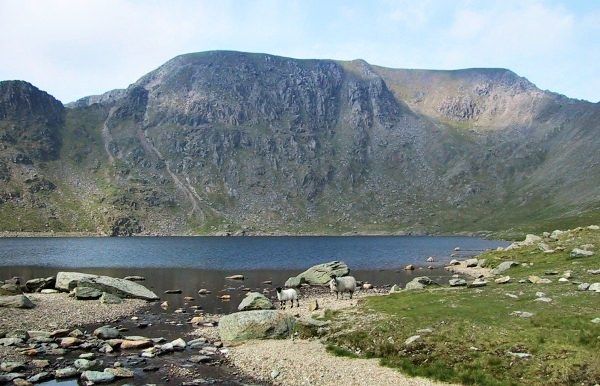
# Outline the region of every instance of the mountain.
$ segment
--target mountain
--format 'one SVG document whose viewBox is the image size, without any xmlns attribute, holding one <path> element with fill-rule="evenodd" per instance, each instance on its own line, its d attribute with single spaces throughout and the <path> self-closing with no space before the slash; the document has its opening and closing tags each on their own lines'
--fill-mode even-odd
<svg viewBox="0 0 600 386">
<path fill-rule="evenodd" d="M 539 89 L 527 80 L 506 69 L 470 69 L 451 71 L 393 69 L 370 65 L 364 61 L 300 60 L 270 55 L 223 51 L 179 55 L 124 89 L 84 98 L 64 106 L 52 97 L 24 81 L 0 81 L 0 229 L 10 231 L 80 231 L 118 235 L 142 233 L 178 234 L 233 233 L 319 233 L 420 232 L 441 233 L 537 229 L 554 224 L 588 223 L 600 219 L 600 106 Z"/>
</svg>

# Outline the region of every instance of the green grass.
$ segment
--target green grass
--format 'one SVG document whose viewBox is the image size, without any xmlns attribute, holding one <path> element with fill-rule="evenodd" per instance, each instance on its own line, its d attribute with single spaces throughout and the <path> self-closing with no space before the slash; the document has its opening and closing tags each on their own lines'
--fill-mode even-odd
<svg viewBox="0 0 600 386">
<path fill-rule="evenodd" d="M 600 378 L 600 325 L 590 321 L 600 316 L 600 297 L 597 293 L 576 291 L 575 281 L 598 282 L 600 277 L 587 274 L 586 269 L 600 269 L 598 251 L 594 257 L 575 259 L 569 258 L 569 252 L 573 247 L 590 243 L 600 247 L 600 231 L 579 230 L 551 245 L 564 247 L 566 251 L 553 254 L 544 254 L 535 246 L 504 252 L 489 252 L 482 255 L 493 266 L 504 260 L 515 260 L 534 264 L 516 267 L 506 272 L 512 279 L 511 283 L 500 285 L 492 282 L 482 289 L 461 288 L 457 289 L 441 288 L 404 292 L 386 296 L 370 297 L 364 300 L 358 309 L 336 314 L 333 318 L 332 332 L 328 339 L 329 351 L 337 355 L 355 355 L 381 358 L 381 363 L 410 375 L 427 377 L 443 381 L 477 385 L 508 385 L 531 384 L 539 385 L 596 384 Z M 559 276 L 545 276 L 553 279 L 551 284 L 518 283 L 519 279 L 532 275 L 543 276 L 549 270 L 559 271 Z M 430 328 L 432 333 L 421 333 L 421 340 L 409 347 L 403 343 L 408 337 L 419 334 L 416 330 Z M 558 279 L 564 270 L 572 270 L 572 283 L 559 283 Z M 535 301 L 538 290 L 554 300 L 550 304 Z M 510 314 L 514 311 L 528 311 L 535 315 L 530 318 L 521 318 Z M 533 356 L 529 360 L 513 357 L 509 352 L 528 353 Z M 518 295 L 518 299 L 510 298 L 507 293 Z"/>
</svg>

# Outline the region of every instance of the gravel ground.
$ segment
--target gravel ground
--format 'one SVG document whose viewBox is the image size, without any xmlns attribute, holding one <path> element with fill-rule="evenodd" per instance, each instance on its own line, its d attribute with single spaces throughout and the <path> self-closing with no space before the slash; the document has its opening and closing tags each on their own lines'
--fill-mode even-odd
<svg viewBox="0 0 600 386">
<path fill-rule="evenodd" d="M 354 359 L 334 356 L 326 352 L 325 347 L 317 341 L 299 340 L 267 340 L 263 341 L 253 341 L 231 349 L 229 356 L 230 361 L 243 372 L 251 374 L 258 379 L 270 382 L 276 385 L 321 385 L 325 386 L 352 385 L 377 385 L 381 386 L 392 385 L 398 386 L 403 385 L 444 385 L 425 379 L 408 377 L 393 369 L 380 366 L 377 359 Z M 274 379 L 275 372 L 279 373 Z"/>
<path fill-rule="evenodd" d="M 476 278 L 482 276 L 486 278 L 493 276 L 490 268 L 474 267 L 466 267 L 465 261 L 461 261 L 459 265 L 448 266 L 444 268 L 449 271 L 458 274 L 467 275 Z"/>
<path fill-rule="evenodd" d="M 149 304 L 142 300 L 126 299 L 120 304 L 103 304 L 96 300 L 84 301 L 69 297 L 66 293 L 50 294 L 36 294 L 25 294 L 37 306 L 32 309 L 22 309 L 6 308 L 0 309 L 0 329 L 7 330 L 19 329 L 32 330 L 52 330 L 60 328 L 67 328 L 101 322 L 105 322 L 129 315 Z"/>
</svg>

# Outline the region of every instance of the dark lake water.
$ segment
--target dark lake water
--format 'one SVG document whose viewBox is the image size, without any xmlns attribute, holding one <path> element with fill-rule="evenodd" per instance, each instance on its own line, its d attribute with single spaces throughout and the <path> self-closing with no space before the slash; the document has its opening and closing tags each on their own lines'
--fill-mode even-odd
<svg viewBox="0 0 600 386">
<path fill-rule="evenodd" d="M 244 288 L 260 291 L 282 285 L 286 279 L 313 265 L 333 260 L 341 260 L 347 263 L 358 280 L 368 281 L 376 285 L 404 284 L 416 276 L 427 275 L 433 279 L 447 277 L 447 272 L 440 268 L 431 270 L 422 268 L 431 265 L 440 267 L 450 259 L 455 247 L 459 247 L 462 258 L 489 248 L 508 245 L 506 242 L 466 237 L 247 237 L 243 238 L 209 237 L 80 238 L 0 238 L 0 279 L 17 276 L 25 280 L 37 277 L 53 276 L 60 270 L 80 271 L 117 277 L 140 275 L 147 279 L 142 284 L 153 290 L 173 307 L 185 307 L 184 296 L 193 296 L 195 304 L 201 305 L 207 312 L 233 312 L 245 294 Z M 245 281 L 228 281 L 225 277 L 234 274 L 245 274 Z M 168 295 L 163 292 L 169 289 L 182 289 L 182 295 Z M 413 264 L 422 269 L 407 272 L 401 268 L 408 264 Z M 212 290 L 212 295 L 200 296 L 196 292 L 202 288 Z M 232 295 L 231 301 L 223 302 L 217 297 L 225 293 Z M 428 256 L 435 256 L 436 264 L 425 263 Z M 263 281 L 272 281 L 273 285 L 264 285 Z"/>
<path fill-rule="evenodd" d="M 393 269 L 409 264 L 423 264 L 427 256 L 434 256 L 441 262 L 448 260 L 456 247 L 460 247 L 463 254 L 473 254 L 486 249 L 508 244 L 504 242 L 467 237 L 426 237 L 403 236 L 399 237 L 151 237 L 129 238 L 8 238 L 0 239 L 0 266 L 32 266 L 81 268 L 85 267 L 138 268 L 195 268 L 221 270 L 260 269 L 304 269 L 312 265 L 333 260 L 342 260 L 355 269 Z"/>
</svg>

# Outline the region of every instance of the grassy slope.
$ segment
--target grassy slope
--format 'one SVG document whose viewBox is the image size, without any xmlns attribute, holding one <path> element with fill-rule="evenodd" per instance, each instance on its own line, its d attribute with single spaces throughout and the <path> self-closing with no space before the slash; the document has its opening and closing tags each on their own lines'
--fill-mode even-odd
<svg viewBox="0 0 600 386">
<path fill-rule="evenodd" d="M 545 255 L 535 246 L 525 247 L 518 250 L 489 252 L 482 255 L 493 267 L 503 260 L 533 263 L 533 265 L 515 267 L 506 272 L 512 279 L 511 283 L 500 285 L 492 282 L 482 289 L 462 288 L 458 289 L 440 288 L 400 293 L 388 296 L 368 298 L 354 314 L 339 314 L 334 317 L 336 327 L 330 339 L 330 350 L 337 353 L 381 358 L 382 363 L 412 375 L 426 376 L 445 381 L 484 385 L 550 384 L 554 385 L 577 384 L 596 384 L 600 379 L 600 324 L 594 324 L 590 320 L 600 317 L 600 293 L 576 291 L 576 282 L 600 282 L 600 276 L 588 274 L 587 269 L 600 269 L 600 257 L 598 251 L 592 257 L 577 259 L 569 258 L 569 251 L 574 247 L 590 243 L 600 247 L 600 232 L 585 229 L 570 234 L 555 243 L 548 242 L 551 246 L 562 245 L 566 251 Z M 433 333 L 423 334 L 420 342 L 408 347 L 403 342 L 423 328 L 431 328 Z M 517 283 L 530 275 L 550 277 L 552 284 Z M 572 270 L 573 276 L 570 283 L 559 283 L 558 279 L 565 270 Z M 538 290 L 554 300 L 550 304 L 535 301 Z M 520 318 L 509 314 L 514 311 L 528 311 L 535 315 L 530 318 Z M 520 359 L 508 354 L 509 351 L 533 354 L 530 359 Z M 559 271 L 559 276 L 545 276 L 545 271 Z M 507 293 L 517 295 L 518 299 L 510 298 Z"/>
</svg>

